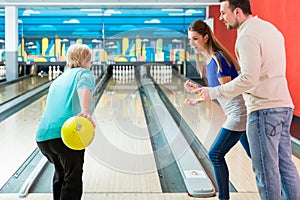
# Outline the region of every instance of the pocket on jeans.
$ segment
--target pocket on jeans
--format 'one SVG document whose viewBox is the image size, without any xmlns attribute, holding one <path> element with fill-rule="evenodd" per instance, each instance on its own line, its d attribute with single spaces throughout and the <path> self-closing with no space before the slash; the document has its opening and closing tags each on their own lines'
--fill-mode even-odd
<svg viewBox="0 0 300 200">
<path fill-rule="evenodd" d="M 282 131 L 283 120 L 285 115 L 286 115 L 286 112 L 275 112 L 269 113 L 271 112 L 266 112 L 265 114 L 264 112 L 265 128 L 265 133 L 270 136 L 274 136 L 278 134 Z"/>
</svg>

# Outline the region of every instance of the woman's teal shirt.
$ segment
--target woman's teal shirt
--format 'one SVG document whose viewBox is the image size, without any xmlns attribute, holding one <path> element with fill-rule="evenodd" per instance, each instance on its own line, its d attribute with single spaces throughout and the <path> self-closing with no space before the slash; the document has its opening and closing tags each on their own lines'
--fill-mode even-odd
<svg viewBox="0 0 300 200">
<path fill-rule="evenodd" d="M 42 115 L 36 135 L 36 141 L 40 142 L 61 137 L 61 128 L 63 124 L 67 119 L 80 113 L 81 109 L 77 91 L 80 88 L 88 88 L 93 93 L 95 86 L 95 79 L 93 74 L 91 70 L 80 68 L 72 68 L 66 70 L 63 74 L 53 81 L 51 85 L 47 96 L 45 112 Z M 92 111 L 92 97 L 90 105 Z"/>
</svg>

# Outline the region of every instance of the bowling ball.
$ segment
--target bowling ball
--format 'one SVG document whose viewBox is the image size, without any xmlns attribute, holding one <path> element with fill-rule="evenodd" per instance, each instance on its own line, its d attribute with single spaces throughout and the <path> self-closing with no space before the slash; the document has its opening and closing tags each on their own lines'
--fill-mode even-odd
<svg viewBox="0 0 300 200">
<path fill-rule="evenodd" d="M 71 149 L 76 150 L 81 150 L 87 147 L 92 141 L 94 137 L 94 127 L 91 121 L 86 118 L 79 116 L 73 116 L 66 120 L 63 125 L 61 129 L 61 136 L 63 141 L 65 145 Z"/>
<path fill-rule="evenodd" d="M 200 93 L 196 93 L 196 95 L 195 95 L 197 99 L 200 99 L 201 97 Z"/>
<path fill-rule="evenodd" d="M 199 100 L 201 101 L 204 100 L 202 96 L 201 97 L 200 93 L 196 93 L 195 97 Z"/>
</svg>

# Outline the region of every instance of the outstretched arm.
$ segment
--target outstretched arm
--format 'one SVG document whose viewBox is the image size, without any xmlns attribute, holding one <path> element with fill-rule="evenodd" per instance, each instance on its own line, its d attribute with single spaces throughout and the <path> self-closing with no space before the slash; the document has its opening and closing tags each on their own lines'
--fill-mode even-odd
<svg viewBox="0 0 300 200">
<path fill-rule="evenodd" d="M 80 102 L 81 112 L 76 116 L 81 116 L 86 118 L 90 120 L 93 124 L 95 127 L 95 124 L 93 120 L 92 119 L 90 111 L 90 107 L 91 93 L 90 89 L 86 88 L 79 88 L 77 92 L 78 92 L 79 102 Z"/>
</svg>

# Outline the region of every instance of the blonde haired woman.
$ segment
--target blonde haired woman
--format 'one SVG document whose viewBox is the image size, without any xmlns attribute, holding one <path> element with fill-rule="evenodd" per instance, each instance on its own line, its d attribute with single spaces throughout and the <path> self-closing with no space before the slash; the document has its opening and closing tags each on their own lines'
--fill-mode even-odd
<svg viewBox="0 0 300 200">
<path fill-rule="evenodd" d="M 82 185 L 82 177 L 84 158 L 84 150 L 73 150 L 68 148 L 63 142 L 61 138 L 61 128 L 64 122 L 69 118 L 76 115 L 85 117 L 91 120 L 92 94 L 94 90 L 95 80 L 93 73 L 89 70 L 91 61 L 91 52 L 87 45 L 75 44 L 69 47 L 67 54 L 67 68 L 63 74 L 53 81 L 50 87 L 46 102 L 46 108 L 40 121 L 36 136 L 37 145 L 42 152 L 54 166 L 55 170 L 53 180 L 53 200 L 80 200 L 83 192 Z"/>
<path fill-rule="evenodd" d="M 236 143 L 240 140 L 248 155 L 250 158 L 250 153 L 248 141 L 246 135 L 246 109 L 242 95 L 240 95 L 232 99 L 225 99 L 221 98 L 217 99 L 221 106 L 226 116 L 226 120 L 211 147 L 208 153 L 210 159 L 213 165 L 218 187 L 218 195 L 219 199 L 229 199 L 229 173 L 225 158 L 225 156 Z M 217 39 L 214 35 L 210 27 L 202 20 L 198 20 L 189 25 L 188 36 L 191 46 L 197 54 L 196 58 L 197 70 L 207 78 L 208 84 L 210 86 L 215 86 L 227 83 L 238 76 L 239 66 L 237 62 L 229 53 Z M 191 92 L 199 86 L 189 81 L 185 82 L 185 89 L 189 92 Z M 186 99 L 185 103 L 189 105 L 194 105 L 203 101 L 200 99 L 194 98 L 196 99 Z M 199 60 L 204 60 L 204 62 L 199 63 Z"/>
</svg>

